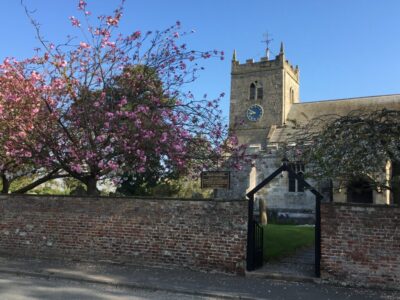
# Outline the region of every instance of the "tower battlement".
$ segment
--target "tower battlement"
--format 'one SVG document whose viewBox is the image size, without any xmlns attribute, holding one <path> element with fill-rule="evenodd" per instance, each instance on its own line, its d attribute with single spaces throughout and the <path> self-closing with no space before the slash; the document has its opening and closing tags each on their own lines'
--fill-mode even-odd
<svg viewBox="0 0 400 300">
<path fill-rule="evenodd" d="M 232 62 L 232 74 L 237 74 L 253 72 L 264 71 L 270 69 L 280 69 L 284 68 L 291 73 L 292 76 L 299 82 L 299 69 L 298 65 L 294 66 L 285 58 L 285 54 L 283 48 L 283 44 L 281 44 L 281 50 L 279 54 L 275 56 L 275 59 L 268 59 L 268 49 L 267 52 L 267 56 L 261 57 L 259 61 L 257 61 L 252 58 L 246 60 L 245 63 L 240 63 L 236 58 L 236 51 L 234 51 Z"/>
</svg>

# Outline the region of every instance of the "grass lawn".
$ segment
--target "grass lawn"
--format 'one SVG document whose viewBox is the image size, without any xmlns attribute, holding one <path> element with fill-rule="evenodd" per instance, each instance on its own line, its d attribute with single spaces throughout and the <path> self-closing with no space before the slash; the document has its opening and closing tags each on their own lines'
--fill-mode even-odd
<svg viewBox="0 0 400 300">
<path fill-rule="evenodd" d="M 264 261 L 275 260 L 291 254 L 295 252 L 298 249 L 305 247 L 310 246 L 314 244 L 314 234 L 315 230 L 314 227 L 308 226 L 282 225 L 269 224 L 264 226 L 264 231 L 263 244 L 264 250 Z"/>
</svg>

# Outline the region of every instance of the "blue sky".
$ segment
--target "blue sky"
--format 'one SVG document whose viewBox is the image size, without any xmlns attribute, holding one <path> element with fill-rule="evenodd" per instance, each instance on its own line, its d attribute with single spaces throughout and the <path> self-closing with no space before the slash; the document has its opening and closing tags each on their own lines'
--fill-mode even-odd
<svg viewBox="0 0 400 300">
<path fill-rule="evenodd" d="M 189 41 L 190 47 L 201 50 L 216 49 L 224 50 L 227 54 L 225 61 L 214 60 L 207 62 L 206 69 L 198 80 L 190 89 L 199 95 L 206 93 L 211 97 L 223 92 L 228 93 L 223 102 L 223 108 L 226 116 L 228 112 L 230 81 L 230 62 L 233 49 L 237 49 L 238 59 L 242 62 L 249 58 L 258 59 L 264 55 L 263 34 L 268 30 L 274 39 L 272 46 L 273 53 L 278 53 L 280 41 L 285 43 L 286 56 L 292 64 L 299 65 L 301 78 L 300 95 L 302 101 L 311 101 L 373 95 L 400 93 L 400 0 L 248 0 L 204 0 L 200 1 L 178 0 L 127 0 L 125 13 L 120 28 L 122 32 L 128 33 L 138 29 L 143 31 L 165 28 L 179 19 L 186 30 L 196 29 L 196 33 Z M 0 59 L 10 56 L 21 58 L 31 56 L 34 49 L 38 44 L 34 37 L 35 33 L 26 16 L 19 0 L 2 0 L 0 4 L 2 14 L 0 32 L 2 39 L 0 50 Z M 77 0 L 24 0 L 31 9 L 36 9 L 36 17 L 42 25 L 43 32 L 50 41 L 61 42 L 71 29 L 68 17 L 77 14 L 76 10 Z M 88 0 L 89 8 L 94 14 L 111 12 L 118 0 Z"/>
</svg>

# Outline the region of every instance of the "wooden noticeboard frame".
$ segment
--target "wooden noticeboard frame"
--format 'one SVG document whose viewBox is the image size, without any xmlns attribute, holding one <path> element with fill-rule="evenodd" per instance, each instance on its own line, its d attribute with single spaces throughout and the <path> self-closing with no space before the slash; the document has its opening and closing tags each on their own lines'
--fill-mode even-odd
<svg viewBox="0 0 400 300">
<path fill-rule="evenodd" d="M 228 171 L 206 171 L 201 173 L 201 188 L 209 188 L 213 189 L 217 188 L 230 189 L 230 172 Z"/>
</svg>

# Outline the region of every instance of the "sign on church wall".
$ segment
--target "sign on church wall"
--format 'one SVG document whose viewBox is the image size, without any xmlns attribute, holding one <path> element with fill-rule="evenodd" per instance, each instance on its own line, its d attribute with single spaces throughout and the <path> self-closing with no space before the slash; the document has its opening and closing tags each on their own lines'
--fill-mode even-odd
<svg viewBox="0 0 400 300">
<path fill-rule="evenodd" d="M 213 188 L 211 189 L 218 188 L 229 189 L 230 187 L 230 172 L 228 171 L 206 171 L 201 173 L 201 188 Z"/>
</svg>

